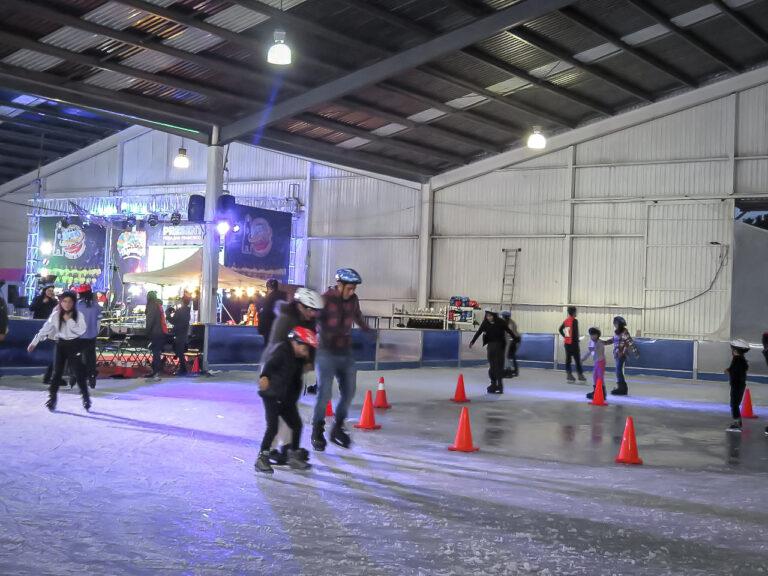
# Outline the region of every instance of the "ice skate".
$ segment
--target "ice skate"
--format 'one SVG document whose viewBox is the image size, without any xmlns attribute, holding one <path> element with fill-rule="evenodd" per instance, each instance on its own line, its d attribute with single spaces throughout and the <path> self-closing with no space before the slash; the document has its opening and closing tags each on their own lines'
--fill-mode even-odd
<svg viewBox="0 0 768 576">
<path fill-rule="evenodd" d="M 287 461 L 288 465 L 291 469 L 300 470 L 306 470 L 312 467 L 303 456 L 301 449 L 297 450 L 288 450 Z"/>
<path fill-rule="evenodd" d="M 566 376 L 566 382 L 568 383 L 572 383 L 576 382 L 576 380 L 571 372 L 568 372 Z"/>
<path fill-rule="evenodd" d="M 268 474 L 273 474 L 274 470 L 271 465 L 269 457 L 270 453 L 269 451 L 261 451 L 255 463 L 255 467 L 256 471 Z"/>
<path fill-rule="evenodd" d="M 498 381 L 495 389 L 494 394 L 503 394 L 503 383 L 502 381 Z"/>
<path fill-rule="evenodd" d="M 766 427 L 764 432 L 767 437 L 768 435 L 768 427 Z"/>
<path fill-rule="evenodd" d="M 618 388 L 618 387 L 611 391 L 611 395 L 621 396 L 625 396 L 629 394 L 627 389 Z"/>
<path fill-rule="evenodd" d="M 591 393 L 587 393 L 586 396 L 587 399 L 592 400 L 594 396 L 594 392 L 589 392 Z"/>
<path fill-rule="evenodd" d="M 94 377 L 88 379 L 88 385 L 91 389 L 95 389 L 96 383 L 96 378 Z"/>
<path fill-rule="evenodd" d="M 288 450 L 287 446 L 281 446 L 281 449 L 272 449 L 269 453 L 269 460 L 271 465 L 284 465 L 288 463 Z"/>
<path fill-rule="evenodd" d="M 585 382 L 587 381 L 583 373 L 579 373 L 578 376 L 579 383 L 580 382 Z"/>
<path fill-rule="evenodd" d="M 488 394 L 494 394 L 496 393 L 497 385 L 495 381 L 492 381 L 490 385 L 486 388 Z"/>
<path fill-rule="evenodd" d="M 351 438 L 344 428 L 343 425 L 337 422 L 332 429 L 330 438 L 333 443 L 338 445 L 344 448 L 349 448 L 351 442 Z"/>
<path fill-rule="evenodd" d="M 82 400 L 82 404 L 84 409 L 89 412 L 92 405 L 89 397 L 83 397 Z"/>
<path fill-rule="evenodd" d="M 741 433 L 742 431 L 742 424 L 739 420 L 734 420 L 728 427 L 726 430 L 728 432 L 737 433 Z"/>
<path fill-rule="evenodd" d="M 324 451 L 327 445 L 327 442 L 324 436 L 324 423 L 313 424 L 313 428 L 311 438 L 311 442 L 314 450 L 319 451 Z"/>
<path fill-rule="evenodd" d="M 56 408 L 57 402 L 57 396 L 56 392 L 51 392 L 48 399 L 45 403 L 45 405 L 49 411 L 53 412 Z"/>
</svg>

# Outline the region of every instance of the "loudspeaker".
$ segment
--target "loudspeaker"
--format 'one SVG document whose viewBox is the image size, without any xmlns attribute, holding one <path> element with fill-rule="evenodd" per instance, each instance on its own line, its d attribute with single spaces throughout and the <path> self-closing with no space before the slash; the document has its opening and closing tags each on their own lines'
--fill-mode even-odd
<svg viewBox="0 0 768 576">
<path fill-rule="evenodd" d="M 217 217 L 221 218 L 225 218 L 233 216 L 235 212 L 236 202 L 235 197 L 230 194 L 223 194 L 218 198 L 217 205 Z"/>
<path fill-rule="evenodd" d="M 200 223 L 204 223 L 205 207 L 205 197 L 201 195 L 191 195 L 188 202 L 188 216 L 187 220 L 190 222 Z"/>
</svg>

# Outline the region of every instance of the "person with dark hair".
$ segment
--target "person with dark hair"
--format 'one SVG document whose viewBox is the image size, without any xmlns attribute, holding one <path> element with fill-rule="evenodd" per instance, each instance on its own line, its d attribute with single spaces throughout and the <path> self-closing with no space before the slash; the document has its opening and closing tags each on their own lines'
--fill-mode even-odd
<svg viewBox="0 0 768 576">
<path fill-rule="evenodd" d="M 263 300 L 258 315 L 258 329 L 265 341 L 265 347 L 269 342 L 272 326 L 276 316 L 275 309 L 277 302 L 287 300 L 287 296 L 285 292 L 279 290 L 279 284 L 276 279 L 272 278 L 266 281 L 267 294 Z"/>
<path fill-rule="evenodd" d="M 615 330 L 613 338 L 606 341 L 606 343 L 613 343 L 613 353 L 616 365 L 616 381 L 617 387 L 611 391 L 612 395 L 628 395 L 628 388 L 624 373 L 626 362 L 630 353 L 635 357 L 639 357 L 639 351 L 628 331 L 626 320 L 620 316 L 616 316 L 613 321 Z"/>
<path fill-rule="evenodd" d="M 519 368 L 517 358 L 517 349 L 521 341 L 521 337 L 516 323 L 511 317 L 511 312 L 507 310 L 500 312 L 501 319 L 506 322 L 511 331 L 516 335 L 509 338 L 507 346 L 507 352 L 506 356 L 507 360 L 511 361 L 512 367 L 511 369 L 507 370 L 505 362 L 505 377 L 519 377 Z"/>
<path fill-rule="evenodd" d="M 180 306 L 173 311 L 170 320 L 173 326 L 172 331 L 174 339 L 174 351 L 179 364 L 179 367 L 176 373 L 177 376 L 183 376 L 188 374 L 188 369 L 185 355 L 190 327 L 191 310 L 190 307 L 191 297 L 185 293 L 181 300 Z"/>
<path fill-rule="evenodd" d="M 740 433 L 742 430 L 742 420 L 740 411 L 740 407 L 746 388 L 746 381 L 749 365 L 745 358 L 745 354 L 750 351 L 749 343 L 741 339 L 735 339 L 730 342 L 732 358 L 729 366 L 725 371 L 729 378 L 730 390 L 730 405 L 733 421 L 726 431 L 731 432 Z"/>
<path fill-rule="evenodd" d="M 94 296 L 90 284 L 81 284 L 78 289 L 78 293 L 80 298 L 77 305 L 77 310 L 85 319 L 87 329 L 82 338 L 85 343 L 82 356 L 85 364 L 85 374 L 87 382 L 90 388 L 95 388 L 97 376 L 96 355 L 96 341 L 100 327 L 101 309 L 94 300 Z"/>
<path fill-rule="evenodd" d="M 305 364 L 310 355 L 311 349 L 316 348 L 318 343 L 316 333 L 304 327 L 297 326 L 287 334 L 287 339 L 273 342 L 266 352 L 259 380 L 259 394 L 262 398 L 265 410 L 266 428 L 255 467 L 257 471 L 270 474 L 274 472 L 270 460 L 270 448 L 278 430 L 278 419 L 282 418 L 292 431 L 292 437 L 287 459 L 287 464 L 293 469 L 306 470 L 312 466 L 307 462 L 309 457 L 308 452 L 300 449 L 302 423 L 297 407 L 297 403 L 302 385 L 302 378 Z"/>
<path fill-rule="evenodd" d="M 330 436 L 330 441 L 346 449 L 351 445 L 351 439 L 344 426 L 350 404 L 356 392 L 356 373 L 355 362 L 352 352 L 352 328 L 355 323 L 364 331 L 371 331 L 363 317 L 356 291 L 362 280 L 360 274 L 352 268 L 339 268 L 335 274 L 336 285 L 323 294 L 324 306 L 319 317 L 319 346 L 316 356 L 316 369 L 318 381 L 318 391 L 313 417 L 312 443 L 314 450 L 324 451 L 327 444 L 324 434 L 326 404 L 331 398 L 334 377 L 338 380 L 340 395 L 335 412 L 335 421 Z"/>
<path fill-rule="evenodd" d="M 494 310 L 486 309 L 484 319 L 469 344 L 470 349 L 479 337 L 483 334 L 483 345 L 486 346 L 489 369 L 490 384 L 487 388 L 488 394 L 503 394 L 503 387 L 506 341 L 506 334 L 513 338 L 517 335 L 511 330 L 506 322 Z"/>
<path fill-rule="evenodd" d="M 48 320 L 56 307 L 57 307 L 58 301 L 55 295 L 53 284 L 44 284 L 40 292 L 33 300 L 29 307 L 33 315 L 33 319 Z M 53 362 L 47 366 L 43 381 L 44 384 L 49 384 L 50 382 L 53 370 Z"/>
<path fill-rule="evenodd" d="M 586 382 L 581 363 L 579 336 L 579 327 L 577 317 L 577 308 L 570 305 L 567 309 L 568 316 L 561 325 L 558 330 L 560 334 L 563 338 L 565 351 L 566 381 L 571 383 L 576 381 L 572 372 L 572 362 L 575 362 L 579 381 Z"/>
<path fill-rule="evenodd" d="M 150 379 L 155 379 L 159 378 L 162 371 L 162 356 L 163 348 L 167 341 L 168 329 L 164 310 L 161 301 L 154 290 L 147 293 L 147 301 L 145 310 L 146 324 L 146 335 L 150 341 L 150 348 L 152 352 L 152 356 L 151 373 L 146 377 Z"/>
<path fill-rule="evenodd" d="M 86 332 L 87 328 L 84 315 L 78 313 L 76 306 L 76 295 L 72 292 L 63 292 L 60 297 L 58 305 L 28 347 L 28 352 L 33 352 L 39 342 L 48 338 L 56 340 L 54 367 L 49 389 L 49 396 L 45 405 L 51 411 L 55 410 L 57 402 L 57 392 L 63 381 L 64 368 L 67 363 L 75 370 L 77 383 L 81 393 L 83 406 L 86 410 L 90 410 L 91 404 L 88 388 L 85 381 L 82 358 L 81 356 L 86 343 L 81 337 Z"/>
<path fill-rule="evenodd" d="M 593 375 L 593 391 L 585 395 L 589 400 L 593 399 L 598 382 L 602 382 L 602 387 L 603 397 L 607 396 L 604 381 L 604 377 L 606 365 L 605 350 L 605 343 L 600 340 L 601 336 L 601 331 L 595 327 L 590 327 L 588 332 L 590 337 L 589 348 L 581 360 L 584 361 L 591 356 L 594 362 Z"/>
</svg>

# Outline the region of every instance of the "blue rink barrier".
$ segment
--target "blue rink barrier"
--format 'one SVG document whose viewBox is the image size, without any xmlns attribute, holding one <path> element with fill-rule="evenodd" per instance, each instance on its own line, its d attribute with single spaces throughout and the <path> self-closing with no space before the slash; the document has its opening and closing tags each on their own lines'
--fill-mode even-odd
<svg viewBox="0 0 768 576">
<path fill-rule="evenodd" d="M 42 374 L 47 366 L 53 362 L 54 342 L 49 340 L 40 343 L 32 354 L 27 352 L 27 347 L 35 335 L 44 324 L 44 320 L 25 320 L 9 319 L 8 332 L 4 341 L 0 343 L 0 375 L 25 374 Z"/>
</svg>

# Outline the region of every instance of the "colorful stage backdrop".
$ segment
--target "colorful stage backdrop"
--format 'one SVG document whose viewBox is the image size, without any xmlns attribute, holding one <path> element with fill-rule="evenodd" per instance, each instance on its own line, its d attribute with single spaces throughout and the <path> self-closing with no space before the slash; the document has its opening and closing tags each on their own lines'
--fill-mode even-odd
<svg viewBox="0 0 768 576">
<path fill-rule="evenodd" d="M 236 205 L 236 219 L 241 229 L 237 232 L 231 232 L 227 234 L 225 242 L 225 266 L 247 276 L 264 279 L 273 277 L 285 284 L 288 280 L 292 218 L 290 213 L 269 210 L 241 205 Z"/>
<path fill-rule="evenodd" d="M 95 290 L 105 290 L 104 266 L 105 260 L 106 231 L 104 227 L 93 224 L 85 224 L 80 218 L 69 217 L 66 227 L 61 217 L 41 217 L 40 222 L 40 244 L 49 243 L 53 246 L 50 255 L 41 255 L 41 263 L 40 267 L 57 276 L 56 285 L 68 288 L 74 284 L 90 283 Z"/>
</svg>

